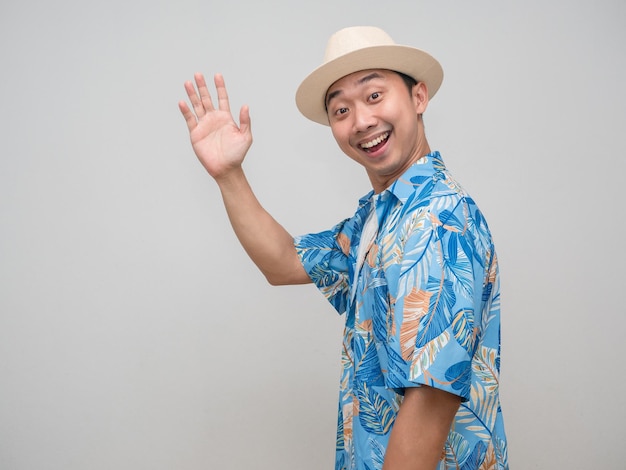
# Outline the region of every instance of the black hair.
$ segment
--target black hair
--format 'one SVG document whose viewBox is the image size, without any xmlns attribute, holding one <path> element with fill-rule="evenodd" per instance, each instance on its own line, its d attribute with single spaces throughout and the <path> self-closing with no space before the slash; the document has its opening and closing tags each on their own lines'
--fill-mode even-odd
<svg viewBox="0 0 626 470">
<path fill-rule="evenodd" d="M 419 82 L 416 80 L 412 77 L 401 72 L 395 71 L 402 79 L 405 84 L 407 87 L 410 94 L 412 93 L 413 87 Z"/>
</svg>

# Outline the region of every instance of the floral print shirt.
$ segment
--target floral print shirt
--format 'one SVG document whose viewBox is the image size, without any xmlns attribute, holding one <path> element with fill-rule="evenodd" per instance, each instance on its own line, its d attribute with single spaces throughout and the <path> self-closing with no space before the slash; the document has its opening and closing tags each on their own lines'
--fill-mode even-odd
<svg viewBox="0 0 626 470">
<path fill-rule="evenodd" d="M 433 152 L 419 160 L 386 190 L 378 194 L 371 192 L 360 200 L 356 213 L 330 230 L 294 238 L 296 249 L 309 276 L 337 311 L 345 314 L 336 450 L 336 470 L 381 470 L 390 433 L 406 388 L 427 385 L 458 395 L 462 400 L 442 453 L 439 469 L 508 469 L 507 448 L 499 400 L 500 338 L 500 302 L 498 265 L 492 237 L 484 218 L 473 200 L 449 174 L 439 153 Z"/>
</svg>

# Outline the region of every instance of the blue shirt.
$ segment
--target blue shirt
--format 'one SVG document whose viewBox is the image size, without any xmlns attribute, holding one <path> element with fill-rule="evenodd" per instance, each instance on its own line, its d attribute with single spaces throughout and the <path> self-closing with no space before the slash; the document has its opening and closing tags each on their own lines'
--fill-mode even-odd
<svg viewBox="0 0 626 470">
<path fill-rule="evenodd" d="M 500 305 L 498 263 L 492 238 L 485 219 L 472 199 L 449 174 L 438 152 L 433 152 L 419 160 L 388 188 L 379 194 L 370 193 L 361 199 L 356 214 L 328 231 L 296 237 L 295 246 L 303 264 L 311 279 L 339 313 L 345 313 L 336 450 L 336 470 L 381 470 L 390 433 L 406 388 L 427 385 L 461 396 L 462 402 L 451 427 L 439 469 L 507 469 L 507 448 L 499 400 L 500 336 Z M 365 235 L 368 216 L 373 228 L 371 240 Z"/>
</svg>

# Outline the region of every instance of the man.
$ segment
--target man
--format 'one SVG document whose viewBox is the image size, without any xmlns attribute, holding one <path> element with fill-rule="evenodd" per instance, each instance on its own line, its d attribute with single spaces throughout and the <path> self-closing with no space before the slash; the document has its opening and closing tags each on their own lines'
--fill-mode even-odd
<svg viewBox="0 0 626 470">
<path fill-rule="evenodd" d="M 395 44 L 385 32 L 375 27 L 353 27 L 336 32 L 328 42 L 325 61 L 301 83 L 295 98 L 299 109 L 309 119 L 329 126 L 341 150 L 364 167 L 374 189 L 360 200 L 355 215 L 325 232 L 292 238 L 259 204 L 244 175 L 241 164 L 252 142 L 248 107 L 242 107 L 237 127 L 232 117 L 223 77 L 215 75 L 218 105 L 214 107 L 202 74 L 195 75 L 197 91 L 191 81 L 184 84 L 194 111 L 184 102 L 180 103 L 197 157 L 219 186 L 230 221 L 243 247 L 272 285 L 314 282 L 335 308 L 345 316 L 337 440 L 336 469 L 508 469 L 506 443 L 498 395 L 500 322 L 498 265 L 491 236 L 485 220 L 472 199 L 448 173 L 438 152 L 430 150 L 424 131 L 423 114 L 443 79 L 441 65 L 430 55 L 418 49 Z"/>
</svg>

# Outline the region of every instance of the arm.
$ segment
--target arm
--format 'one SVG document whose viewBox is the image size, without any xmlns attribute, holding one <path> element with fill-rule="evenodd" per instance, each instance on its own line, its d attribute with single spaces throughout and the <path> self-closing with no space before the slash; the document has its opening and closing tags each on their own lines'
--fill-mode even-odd
<svg viewBox="0 0 626 470">
<path fill-rule="evenodd" d="M 247 253 L 271 284 L 298 284 L 310 282 L 309 278 L 301 264 L 293 245 L 293 238 L 261 205 L 254 194 L 245 176 L 242 166 L 243 161 L 252 143 L 249 110 L 245 105 L 240 112 L 240 126 L 234 122 L 230 109 L 228 96 L 222 75 L 215 75 L 215 85 L 217 90 L 218 108 L 214 108 L 204 77 L 200 74 L 195 74 L 196 89 L 191 81 L 185 82 L 185 88 L 193 109 L 193 112 L 184 100 L 178 104 L 187 124 L 194 152 L 206 170 L 215 180 L 219 187 L 229 219 L 238 238 Z"/>
<path fill-rule="evenodd" d="M 460 398 L 447 392 L 426 386 L 407 389 L 392 431 L 386 453 L 383 470 L 434 470 L 440 460 L 452 421 L 460 404 Z"/>
</svg>

